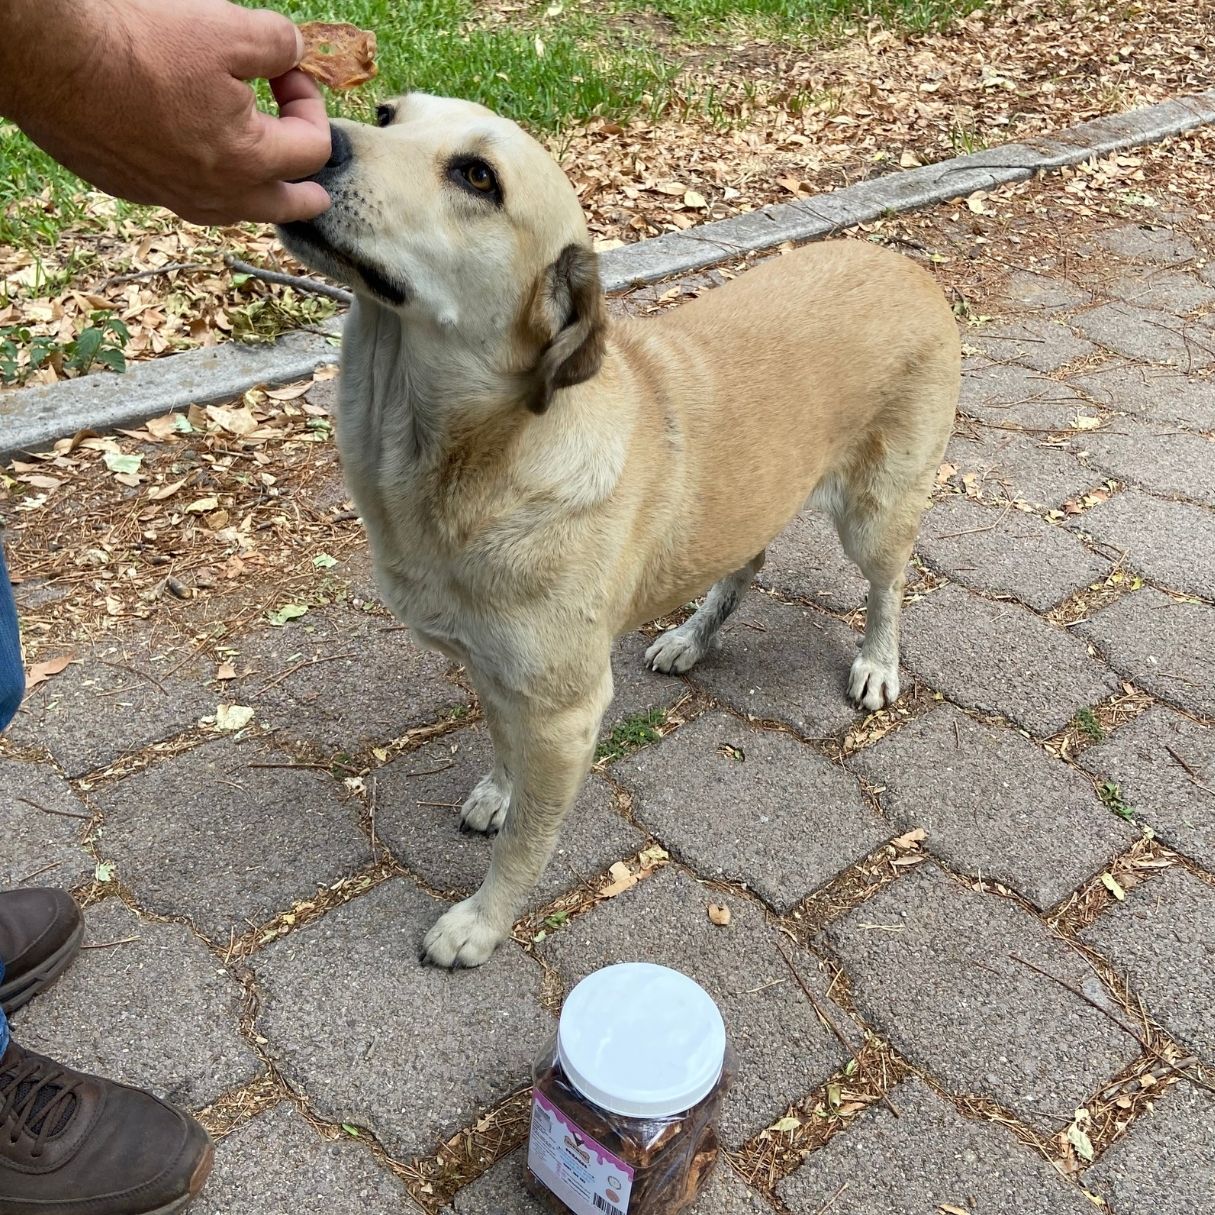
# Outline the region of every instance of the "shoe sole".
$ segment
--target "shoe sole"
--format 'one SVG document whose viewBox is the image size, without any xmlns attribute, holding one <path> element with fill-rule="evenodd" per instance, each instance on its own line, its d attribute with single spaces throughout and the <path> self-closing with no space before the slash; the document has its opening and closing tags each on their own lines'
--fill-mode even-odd
<svg viewBox="0 0 1215 1215">
<path fill-rule="evenodd" d="M 33 971 L 0 987 L 0 1007 L 6 1016 L 10 1016 L 23 1007 L 31 1000 L 51 986 L 62 974 L 80 951 L 86 927 L 81 922 L 64 945 Z"/>
<path fill-rule="evenodd" d="M 194 1171 L 186 1194 L 168 1204 L 147 1212 L 140 1215 L 176 1215 L 187 1207 L 198 1195 L 204 1187 L 210 1175 L 214 1161 L 214 1145 L 208 1141 L 206 1149 Z"/>
</svg>

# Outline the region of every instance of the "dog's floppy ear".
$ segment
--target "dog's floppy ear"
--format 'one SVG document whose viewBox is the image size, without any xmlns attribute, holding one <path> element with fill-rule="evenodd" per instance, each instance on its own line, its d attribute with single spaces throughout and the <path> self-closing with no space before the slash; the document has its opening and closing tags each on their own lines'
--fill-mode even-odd
<svg viewBox="0 0 1215 1215">
<path fill-rule="evenodd" d="M 527 404 L 535 413 L 545 413 L 555 391 L 584 382 L 598 371 L 602 362 L 606 338 L 607 316 L 600 283 L 597 254 L 585 245 L 571 244 L 565 247 L 543 276 L 533 300 L 532 328 L 548 339 L 535 370 L 534 390 Z"/>
</svg>

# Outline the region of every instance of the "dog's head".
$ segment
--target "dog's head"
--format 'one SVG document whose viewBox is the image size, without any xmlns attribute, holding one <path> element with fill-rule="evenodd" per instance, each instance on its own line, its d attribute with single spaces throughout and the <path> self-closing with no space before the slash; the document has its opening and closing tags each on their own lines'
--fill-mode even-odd
<svg viewBox="0 0 1215 1215">
<path fill-rule="evenodd" d="M 361 296 L 400 313 L 406 323 L 432 330 L 484 355 L 527 384 L 527 404 L 542 413 L 556 389 L 579 383 L 596 373 L 602 358 L 606 321 L 597 268 L 580 205 L 568 179 L 542 146 L 513 123 L 474 103 L 413 93 L 379 107 L 377 127 L 335 120 L 331 160 L 315 178 L 329 190 L 334 205 L 315 220 L 282 226 L 280 236 L 289 250 L 307 264 L 347 284 Z"/>
</svg>

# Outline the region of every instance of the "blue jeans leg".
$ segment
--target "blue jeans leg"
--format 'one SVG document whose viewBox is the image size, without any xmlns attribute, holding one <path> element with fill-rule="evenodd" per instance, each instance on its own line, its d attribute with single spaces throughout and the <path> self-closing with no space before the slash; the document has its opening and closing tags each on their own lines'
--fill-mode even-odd
<svg viewBox="0 0 1215 1215">
<path fill-rule="evenodd" d="M 16 611 L 2 547 L 0 547 L 0 732 L 10 723 L 22 700 L 25 684 Z M 4 1054 L 9 1042 L 9 1030 L 4 1014 L 0 1010 L 0 1058 Z M 0 958 L 0 982 L 3 978 L 4 966 Z"/>
</svg>

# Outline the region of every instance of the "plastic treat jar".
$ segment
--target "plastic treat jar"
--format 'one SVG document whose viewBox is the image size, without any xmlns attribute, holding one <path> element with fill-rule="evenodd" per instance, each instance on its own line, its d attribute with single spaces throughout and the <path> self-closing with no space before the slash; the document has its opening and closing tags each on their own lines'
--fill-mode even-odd
<svg viewBox="0 0 1215 1215">
<path fill-rule="evenodd" d="M 625 963 L 604 968 L 578 983 L 565 1002 L 557 1033 L 535 1062 L 527 1180 L 533 1193 L 561 1215 L 673 1215 L 690 1207 L 702 1191 L 718 1156 L 717 1115 L 734 1067 L 722 1017 L 711 997 L 693 980 L 671 969 L 647 963 Z"/>
</svg>

